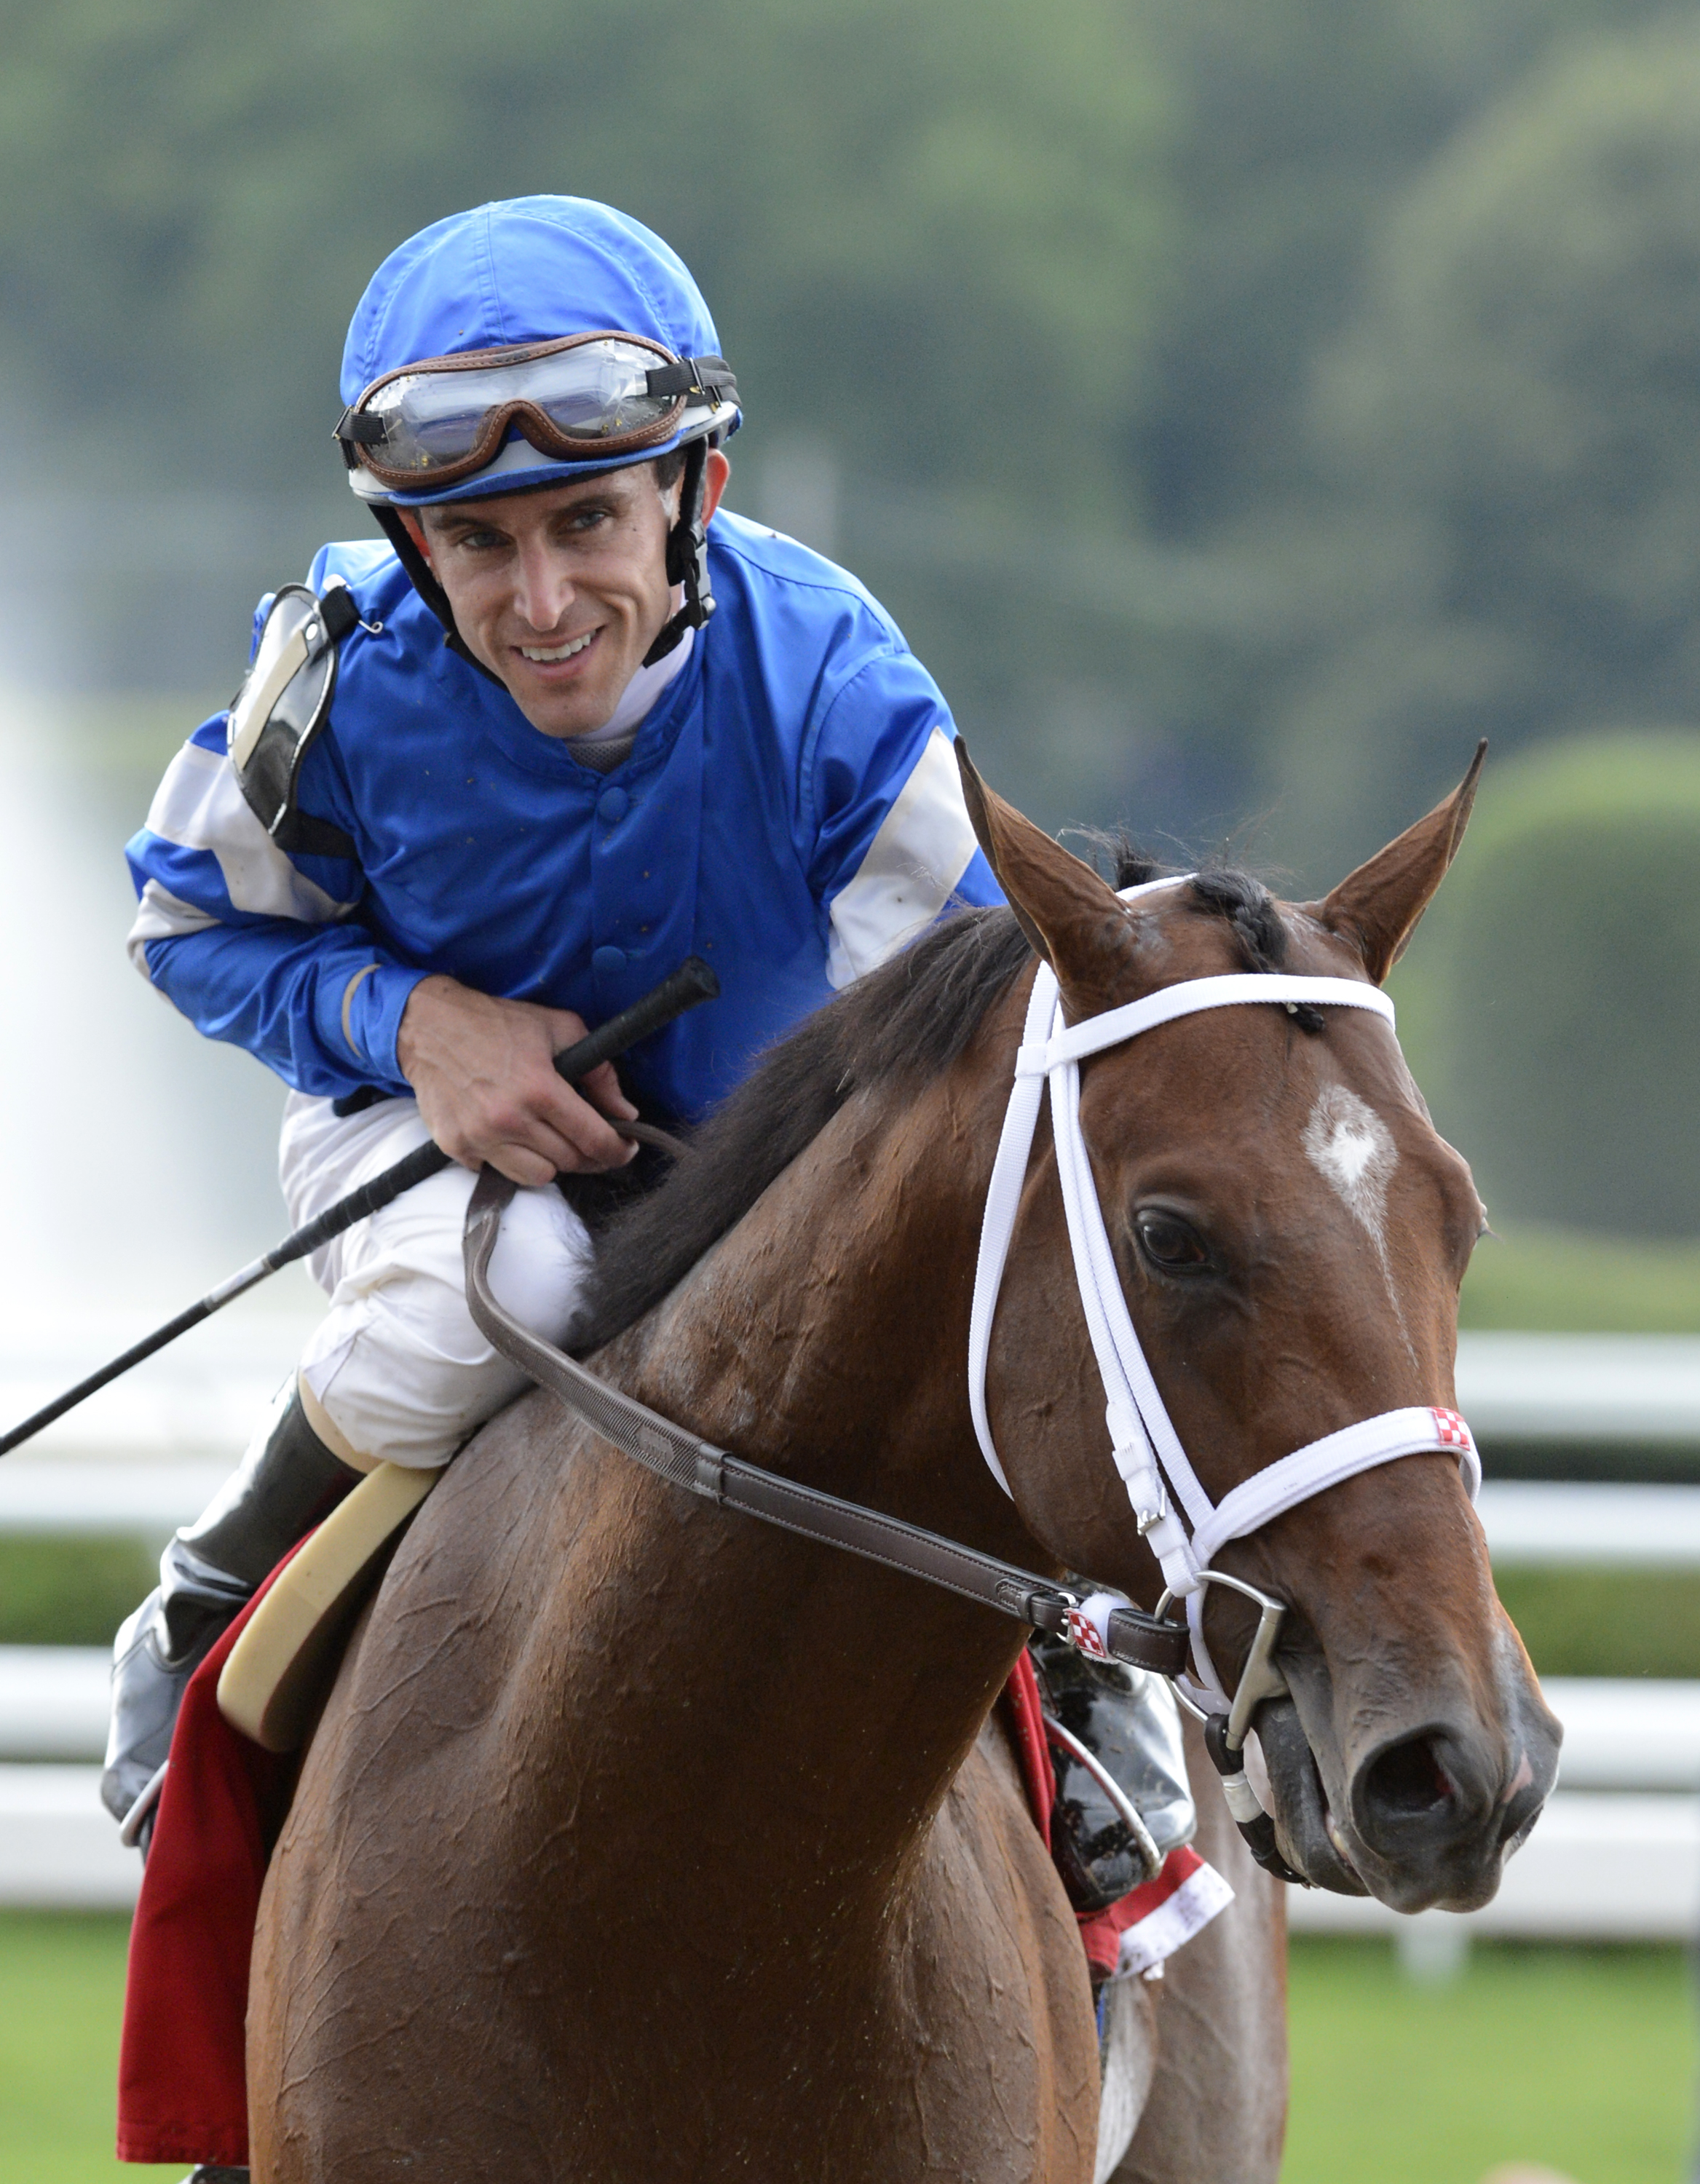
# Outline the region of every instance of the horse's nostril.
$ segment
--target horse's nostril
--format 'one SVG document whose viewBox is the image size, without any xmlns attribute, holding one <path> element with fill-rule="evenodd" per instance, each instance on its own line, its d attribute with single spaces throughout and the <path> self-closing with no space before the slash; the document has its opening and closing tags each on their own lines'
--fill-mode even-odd
<svg viewBox="0 0 1700 2184">
<path fill-rule="evenodd" d="M 1457 1786 L 1438 1758 L 1433 1742 L 1428 1737 L 1416 1737 L 1391 1747 L 1377 1757 L 1367 1772 L 1363 1789 L 1368 1805 L 1384 1819 L 1412 1819 L 1431 1815 L 1457 1797 Z"/>
</svg>

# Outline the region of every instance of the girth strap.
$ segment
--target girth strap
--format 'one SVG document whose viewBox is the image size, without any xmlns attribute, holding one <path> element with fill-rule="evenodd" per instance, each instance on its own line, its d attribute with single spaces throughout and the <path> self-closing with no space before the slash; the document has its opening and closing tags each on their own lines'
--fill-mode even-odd
<svg viewBox="0 0 1700 2184">
<path fill-rule="evenodd" d="M 792 1481 L 731 1455 L 625 1394 L 516 1321 L 495 1299 L 488 1273 L 503 1212 L 517 1186 L 491 1167 L 484 1168 L 469 1205 L 463 1242 L 468 1301 L 472 1319 L 497 1350 L 626 1455 L 672 1484 L 725 1507 L 925 1580 L 1027 1624 L 1079 1640 L 1080 1596 L 1044 1578 L 908 1523 Z M 1136 1608 L 1121 1607 L 1108 1617 L 1107 1648 L 1116 1658 L 1173 1676 L 1185 1665 L 1185 1626 L 1160 1621 Z"/>
</svg>

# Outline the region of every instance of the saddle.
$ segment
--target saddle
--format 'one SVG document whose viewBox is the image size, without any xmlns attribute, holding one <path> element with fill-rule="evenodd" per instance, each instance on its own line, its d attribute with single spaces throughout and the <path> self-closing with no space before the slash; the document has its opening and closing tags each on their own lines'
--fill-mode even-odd
<svg viewBox="0 0 1700 2184">
<path fill-rule="evenodd" d="M 218 1677 L 218 1710 L 229 1724 L 268 1752 L 281 1755 L 299 1749 L 310 1732 L 360 1610 L 373 1591 L 403 1529 L 442 1474 L 382 1462 L 365 1477 L 284 1565 L 243 1624 Z"/>
</svg>

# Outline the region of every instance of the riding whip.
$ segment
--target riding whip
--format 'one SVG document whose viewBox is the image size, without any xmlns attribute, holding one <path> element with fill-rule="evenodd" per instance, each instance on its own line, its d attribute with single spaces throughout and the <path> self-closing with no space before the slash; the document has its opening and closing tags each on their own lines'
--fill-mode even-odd
<svg viewBox="0 0 1700 2184">
<path fill-rule="evenodd" d="M 0 1457 L 8 1454 L 125 1372 L 164 1347 L 283 1267 L 301 1259 L 451 1163 L 450 1156 L 429 1141 L 299 1228 L 181 1312 L 0 1437 Z M 649 993 L 554 1058 L 555 1071 L 571 1085 L 704 1000 L 718 996 L 718 979 L 707 964 L 694 955 Z"/>
</svg>

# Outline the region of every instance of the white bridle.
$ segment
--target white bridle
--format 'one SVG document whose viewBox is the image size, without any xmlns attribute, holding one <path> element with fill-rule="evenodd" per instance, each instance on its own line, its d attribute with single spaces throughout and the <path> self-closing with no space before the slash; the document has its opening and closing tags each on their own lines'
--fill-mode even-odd
<svg viewBox="0 0 1700 2184">
<path fill-rule="evenodd" d="M 1056 975 L 1041 961 L 1035 979 L 984 1216 L 971 1318 L 968 1388 L 977 1438 L 995 1479 L 1010 1493 L 986 1414 L 985 1378 L 992 1326 L 1045 1084 L 1049 1080 L 1056 1160 L 1081 1301 L 1104 1389 L 1113 1461 L 1171 1595 L 1184 1598 L 1201 1685 L 1190 1695 L 1212 1712 L 1230 1708 L 1204 1644 L 1201 1609 L 1212 1560 L 1222 1546 L 1348 1477 L 1412 1454 L 1455 1451 L 1473 1502 L 1480 1486 L 1480 1462 L 1467 1424 L 1453 1410 L 1418 1405 L 1386 1412 L 1322 1437 L 1251 1475 L 1214 1505 L 1198 1480 L 1163 1405 L 1129 1314 L 1106 1228 L 1079 1117 L 1079 1060 L 1200 1010 L 1240 1005 L 1349 1006 L 1373 1012 L 1393 1026 L 1394 1006 L 1376 987 L 1346 978 L 1229 973 L 1188 981 L 1065 1028 Z M 1181 881 L 1168 878 L 1123 891 L 1124 901 Z"/>
</svg>

